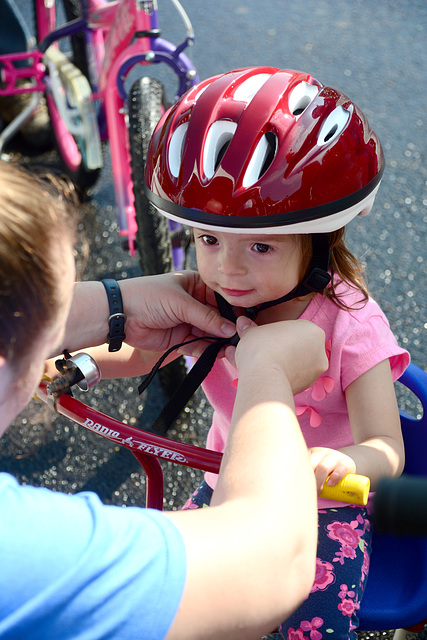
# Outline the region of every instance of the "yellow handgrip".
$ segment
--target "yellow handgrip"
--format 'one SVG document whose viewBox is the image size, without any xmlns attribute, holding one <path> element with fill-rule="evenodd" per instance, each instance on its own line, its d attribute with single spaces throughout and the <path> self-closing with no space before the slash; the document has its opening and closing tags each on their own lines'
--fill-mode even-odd
<svg viewBox="0 0 427 640">
<path fill-rule="evenodd" d="M 368 500 L 368 496 L 370 488 L 370 481 L 368 477 L 356 474 L 348 474 L 334 486 L 330 486 L 325 482 L 319 497 L 344 502 L 351 504 L 366 505 Z"/>
</svg>

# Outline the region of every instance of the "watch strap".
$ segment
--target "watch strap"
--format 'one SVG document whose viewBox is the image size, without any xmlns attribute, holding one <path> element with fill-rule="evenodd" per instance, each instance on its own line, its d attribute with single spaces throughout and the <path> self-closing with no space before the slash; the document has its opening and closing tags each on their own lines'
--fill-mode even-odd
<svg viewBox="0 0 427 640">
<path fill-rule="evenodd" d="M 117 281 L 113 279 L 103 279 L 102 282 L 106 291 L 109 307 L 109 332 L 107 337 L 107 341 L 109 345 L 109 352 L 119 351 L 126 336 L 124 330 L 126 318 L 124 313 L 121 293 L 119 285 Z"/>
</svg>

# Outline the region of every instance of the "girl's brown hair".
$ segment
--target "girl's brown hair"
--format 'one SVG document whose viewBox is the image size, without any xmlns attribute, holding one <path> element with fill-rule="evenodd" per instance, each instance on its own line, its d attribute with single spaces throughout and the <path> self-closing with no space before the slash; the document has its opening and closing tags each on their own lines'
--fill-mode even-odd
<svg viewBox="0 0 427 640">
<path fill-rule="evenodd" d="M 17 367 L 31 351 L 31 346 L 56 315 L 60 293 L 53 248 L 64 246 L 64 241 L 74 244 L 76 228 L 75 216 L 69 214 L 74 209 L 65 195 L 55 188 L 52 182 L 35 176 L 8 162 L 0 162 L 0 354 Z"/>
<path fill-rule="evenodd" d="M 330 256 L 330 270 L 332 277 L 331 281 L 327 288 L 324 290 L 323 295 L 328 298 L 338 306 L 344 309 L 348 309 L 347 305 L 343 302 L 340 295 L 336 290 L 336 276 L 338 276 L 338 282 L 343 281 L 347 283 L 352 287 L 360 291 L 361 295 L 358 304 L 364 305 L 367 301 L 369 297 L 369 293 L 362 266 L 359 261 L 352 253 L 347 246 L 345 242 L 345 227 L 328 234 L 329 238 Z M 302 273 L 302 277 L 306 274 L 312 257 L 312 243 L 310 235 L 299 235 L 303 256 Z"/>
</svg>

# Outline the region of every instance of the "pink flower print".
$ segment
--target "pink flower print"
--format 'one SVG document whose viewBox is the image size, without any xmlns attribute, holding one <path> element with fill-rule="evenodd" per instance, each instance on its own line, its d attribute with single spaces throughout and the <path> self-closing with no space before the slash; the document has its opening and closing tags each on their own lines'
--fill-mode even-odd
<svg viewBox="0 0 427 640">
<path fill-rule="evenodd" d="M 338 603 L 338 608 L 342 613 L 344 615 L 351 617 L 355 611 L 359 609 L 359 604 L 350 599 L 343 599 L 341 603 L 339 605 Z"/>
<path fill-rule="evenodd" d="M 312 387 L 311 395 L 314 400 L 319 401 L 323 401 L 328 393 L 332 391 L 334 387 L 334 380 L 328 376 L 319 377 L 315 382 Z"/>
<path fill-rule="evenodd" d="M 329 361 L 330 359 L 331 352 L 332 348 L 332 345 L 331 340 L 328 340 L 325 344 L 325 349 L 326 355 L 328 359 Z"/>
<path fill-rule="evenodd" d="M 364 557 L 362 567 L 362 574 L 361 581 L 363 584 L 364 578 L 368 575 L 370 562 L 370 557 L 365 544 L 364 551 Z"/>
<path fill-rule="evenodd" d="M 346 545 L 343 545 L 341 549 L 342 551 L 343 557 L 347 558 L 352 559 L 356 558 L 356 551 L 354 547 Z"/>
<path fill-rule="evenodd" d="M 195 496 L 199 493 L 199 489 L 198 489 L 194 491 L 194 492 L 187 501 L 182 508 L 182 510 L 197 509 L 198 507 L 199 506 L 192 501 Z"/>
<path fill-rule="evenodd" d="M 187 501 L 182 508 L 182 510 L 197 509 L 197 504 L 194 504 L 192 501 L 192 497 L 190 497 Z"/>
<path fill-rule="evenodd" d="M 323 619 L 319 617 L 314 617 L 311 622 L 307 621 L 303 621 L 300 623 L 302 631 L 309 631 L 311 640 L 320 640 L 323 636 L 317 629 L 323 625 Z"/>
<path fill-rule="evenodd" d="M 351 591 L 348 590 L 348 586 L 344 584 L 343 584 L 341 585 L 340 586 L 340 591 L 338 594 L 339 598 L 343 599 L 347 597 L 347 596 L 350 598 L 354 598 L 355 594 L 355 592 L 351 590 Z"/>
<path fill-rule="evenodd" d="M 288 629 L 287 639 L 290 640 L 305 640 L 305 637 L 303 632 L 301 628 L 296 630 L 292 628 Z"/>
<path fill-rule="evenodd" d="M 340 550 L 335 555 L 334 562 L 338 562 L 343 566 L 345 559 L 354 559 L 356 556 L 356 550 L 360 542 L 362 532 L 357 529 L 358 521 L 356 520 L 349 523 L 342 523 L 337 521 L 327 525 L 328 536 L 333 540 L 335 540 L 341 544 Z"/>
<path fill-rule="evenodd" d="M 319 414 L 311 407 L 307 406 L 300 406 L 296 407 L 296 416 L 298 417 L 302 416 L 306 411 L 309 417 L 309 421 L 310 427 L 317 428 L 321 423 L 321 418 Z"/>
<path fill-rule="evenodd" d="M 365 525 L 366 522 L 370 522 L 366 520 L 365 520 L 363 516 L 359 513 L 356 518 L 357 522 L 362 525 Z M 353 505 L 351 506 L 355 506 L 357 505 Z M 353 525 L 353 522 L 352 523 Z"/>
<path fill-rule="evenodd" d="M 315 578 L 311 593 L 318 591 L 325 591 L 329 585 L 335 582 L 336 576 L 335 578 L 334 568 L 332 564 L 326 561 L 322 561 L 320 558 L 316 558 L 316 565 Z"/>
<path fill-rule="evenodd" d="M 350 547 L 354 549 L 358 547 L 361 533 L 357 528 L 357 521 L 353 521 L 352 523 L 340 522 L 337 521 L 327 525 L 328 535 L 331 539 L 340 542 L 343 546 Z"/>
<path fill-rule="evenodd" d="M 369 519 L 364 519 L 365 529 L 365 531 L 370 531 L 371 527 L 371 524 Z"/>
</svg>

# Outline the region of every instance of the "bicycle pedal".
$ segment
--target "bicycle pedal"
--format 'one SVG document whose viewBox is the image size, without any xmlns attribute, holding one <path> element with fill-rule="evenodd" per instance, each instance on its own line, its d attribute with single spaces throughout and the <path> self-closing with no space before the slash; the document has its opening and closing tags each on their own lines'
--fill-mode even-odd
<svg viewBox="0 0 427 640">
<path fill-rule="evenodd" d="M 81 151 L 87 168 L 91 170 L 101 168 L 103 164 L 103 157 L 100 136 L 95 107 L 93 100 L 92 91 L 88 79 L 69 59 L 62 51 L 52 45 L 47 50 L 44 57 L 44 61 L 49 71 L 51 92 L 60 116 L 64 121 L 71 134 L 80 140 L 83 147 Z M 65 98 L 63 94 L 65 88 Z"/>
</svg>

